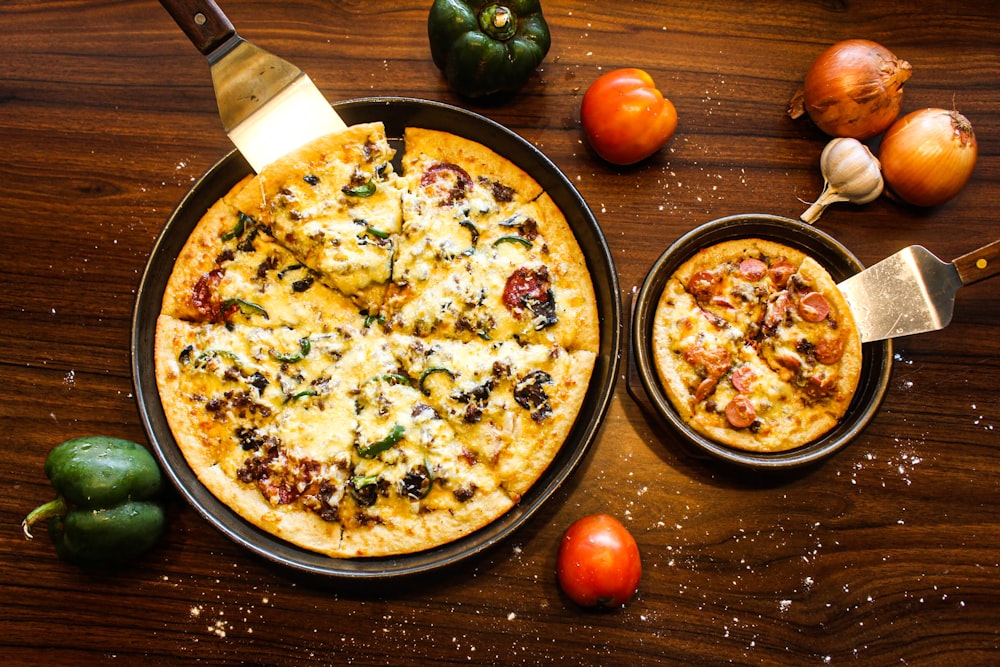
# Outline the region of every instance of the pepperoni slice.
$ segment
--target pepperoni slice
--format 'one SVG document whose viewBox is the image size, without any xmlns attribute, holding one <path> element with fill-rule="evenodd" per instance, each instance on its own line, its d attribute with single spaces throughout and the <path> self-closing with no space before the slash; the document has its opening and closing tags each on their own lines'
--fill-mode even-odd
<svg viewBox="0 0 1000 667">
<path fill-rule="evenodd" d="M 772 264 L 769 270 L 769 274 L 772 281 L 778 287 L 784 288 L 787 283 L 789 278 L 798 270 L 795 265 L 785 260 L 779 260 Z"/>
<path fill-rule="evenodd" d="M 825 319 L 828 315 L 831 309 L 828 301 L 821 293 L 813 291 L 804 294 L 799 298 L 798 307 L 798 312 L 807 322 L 819 322 Z"/>
<path fill-rule="evenodd" d="M 786 313 L 790 307 L 790 300 L 787 291 L 783 291 L 776 294 L 767 305 L 764 318 L 764 327 L 772 331 L 780 325 L 784 320 Z"/>
<path fill-rule="evenodd" d="M 801 367 L 801 362 L 798 357 L 788 352 L 780 353 L 775 357 L 775 361 L 782 366 L 796 373 Z"/>
<path fill-rule="evenodd" d="M 840 337 L 828 337 L 822 339 L 815 344 L 814 354 L 816 358 L 820 363 L 828 364 L 833 364 L 840 360 L 844 353 L 844 344 Z"/>
<path fill-rule="evenodd" d="M 687 287 L 688 291 L 697 299 L 701 301 L 706 301 L 718 294 L 721 281 L 721 276 L 708 270 L 697 271 L 689 280 Z"/>
<path fill-rule="evenodd" d="M 700 383 L 695 392 L 694 398 L 696 402 L 701 402 L 710 395 L 711 395 L 717 385 L 717 379 L 713 378 L 706 378 Z"/>
<path fill-rule="evenodd" d="M 739 273 L 745 279 L 751 281 L 758 281 L 768 274 L 768 267 L 764 262 L 756 258 L 746 258 L 739 263 Z"/>
<path fill-rule="evenodd" d="M 683 352 L 684 359 L 693 366 L 702 368 L 707 376 L 711 378 L 718 378 L 725 374 L 731 364 L 731 358 L 729 352 L 724 347 L 698 345 L 690 347 Z"/>
<path fill-rule="evenodd" d="M 437 163 L 430 166 L 421 177 L 420 183 L 421 187 L 433 186 L 442 190 L 446 196 L 441 204 L 450 206 L 463 199 L 473 186 L 473 182 L 468 173 L 461 167 L 452 163 Z"/>
<path fill-rule="evenodd" d="M 743 393 L 748 393 L 752 387 L 752 383 L 756 378 L 756 373 L 751 365 L 743 365 L 733 371 L 731 378 L 731 382 L 738 392 Z"/>
<path fill-rule="evenodd" d="M 750 399 L 742 395 L 737 395 L 726 405 L 725 414 L 728 421 L 734 428 L 745 428 L 750 426 L 756 419 L 756 415 L 754 407 Z"/>
</svg>

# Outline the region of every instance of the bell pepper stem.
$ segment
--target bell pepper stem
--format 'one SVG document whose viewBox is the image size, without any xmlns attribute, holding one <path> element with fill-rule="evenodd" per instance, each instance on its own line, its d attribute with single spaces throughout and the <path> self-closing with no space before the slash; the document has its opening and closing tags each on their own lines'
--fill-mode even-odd
<svg viewBox="0 0 1000 667">
<path fill-rule="evenodd" d="M 68 507 L 66 502 L 61 495 L 57 498 L 42 505 L 31 511 L 22 522 L 22 529 L 26 540 L 31 540 L 33 536 L 30 531 L 33 526 L 41 521 L 45 521 L 57 516 L 63 516 L 67 513 Z"/>
</svg>

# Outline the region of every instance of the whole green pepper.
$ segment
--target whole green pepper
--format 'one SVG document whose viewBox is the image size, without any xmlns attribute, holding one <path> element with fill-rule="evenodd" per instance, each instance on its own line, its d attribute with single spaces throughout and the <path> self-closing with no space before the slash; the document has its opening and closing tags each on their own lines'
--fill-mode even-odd
<svg viewBox="0 0 1000 667">
<path fill-rule="evenodd" d="M 165 511 L 157 498 L 162 485 L 162 475 L 155 459 L 144 447 L 132 441 L 102 436 L 86 436 L 68 440 L 54 448 L 46 459 L 45 472 L 57 493 L 57 498 L 33 510 L 22 523 L 25 538 L 32 539 L 30 528 L 39 521 L 48 520 L 49 533 L 60 557 L 68 561 L 81 564 L 125 561 L 146 551 L 160 538 L 165 526 Z"/>
<path fill-rule="evenodd" d="M 442 70 L 451 86 L 462 95 L 474 98 L 515 91 L 524 84 L 546 55 L 551 43 L 549 30 L 538 0 L 434 0 L 428 19 L 428 33 L 433 61 Z"/>
</svg>

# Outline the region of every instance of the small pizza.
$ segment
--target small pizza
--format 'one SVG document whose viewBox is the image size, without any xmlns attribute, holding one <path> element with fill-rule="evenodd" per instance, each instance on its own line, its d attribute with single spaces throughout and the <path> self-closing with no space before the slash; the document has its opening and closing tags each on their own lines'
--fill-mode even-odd
<svg viewBox="0 0 1000 667">
<path fill-rule="evenodd" d="M 445 133 L 411 129 L 406 132 L 402 175 L 394 172 L 384 128 L 378 123 L 356 126 L 303 147 L 242 182 L 205 213 L 179 255 L 165 289 L 155 339 L 156 376 L 163 410 L 182 454 L 205 487 L 249 522 L 300 547 L 341 558 L 406 554 L 448 543 L 492 522 L 520 501 L 557 455 L 583 405 L 599 348 L 596 302 L 585 259 L 563 214 L 536 182 L 513 164 L 479 144 Z"/>
<path fill-rule="evenodd" d="M 816 260 L 793 248 L 760 238 L 727 241 L 705 248 L 683 263 L 665 285 L 654 316 L 653 333 L 654 361 L 665 392 L 681 418 L 697 432 L 724 445 L 756 452 L 779 452 L 805 445 L 829 431 L 847 411 L 859 381 L 862 357 L 860 338 L 850 309 L 829 273 Z"/>
</svg>

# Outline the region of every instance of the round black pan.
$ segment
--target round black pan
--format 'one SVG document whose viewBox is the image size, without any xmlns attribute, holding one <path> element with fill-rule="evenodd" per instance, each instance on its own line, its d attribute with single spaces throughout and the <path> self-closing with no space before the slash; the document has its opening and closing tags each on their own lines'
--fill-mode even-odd
<svg viewBox="0 0 1000 667">
<path fill-rule="evenodd" d="M 722 445 L 697 433 L 680 418 L 664 392 L 656 371 L 652 343 L 653 320 L 660 296 L 668 280 L 684 261 L 700 250 L 723 241 L 744 238 L 761 238 L 785 244 L 805 252 L 822 264 L 838 283 L 863 269 L 862 264 L 849 250 L 825 232 L 799 221 L 771 215 L 747 214 L 722 218 L 697 227 L 674 242 L 654 263 L 636 297 L 632 317 L 632 351 L 642 390 L 660 418 L 674 428 L 695 453 L 708 455 L 743 467 L 774 470 L 795 468 L 817 462 L 845 446 L 867 425 L 877 412 L 888 385 L 892 360 L 892 344 L 888 339 L 862 345 L 863 360 L 859 385 L 846 413 L 833 429 L 818 439 L 801 447 L 783 452 L 761 453 L 739 450 Z"/>
<path fill-rule="evenodd" d="M 514 162 L 538 181 L 564 213 L 586 257 L 596 293 L 600 324 L 601 344 L 591 383 L 578 419 L 567 440 L 550 467 L 515 507 L 486 527 L 454 542 L 426 551 L 394 557 L 359 559 L 336 559 L 302 549 L 280 540 L 248 523 L 209 493 L 186 463 L 167 424 L 157 390 L 154 369 L 155 322 L 161 306 L 163 292 L 177 255 L 204 212 L 240 179 L 252 172 L 245 160 L 235 151 L 222 158 L 197 181 L 171 214 L 153 248 L 140 283 L 134 311 L 131 346 L 133 379 L 140 415 L 153 448 L 170 479 L 186 500 L 220 532 L 262 557 L 306 573 L 354 581 L 391 579 L 427 572 L 455 564 L 504 540 L 523 524 L 543 505 L 574 471 L 596 437 L 612 397 L 619 367 L 622 332 L 622 304 L 614 265 L 605 237 L 589 207 L 564 174 L 535 147 L 508 129 L 480 115 L 441 103 L 407 98 L 363 98 L 332 105 L 348 124 L 382 120 L 391 143 L 401 155 L 403 130 L 408 126 L 447 131 L 478 142 Z"/>
</svg>

